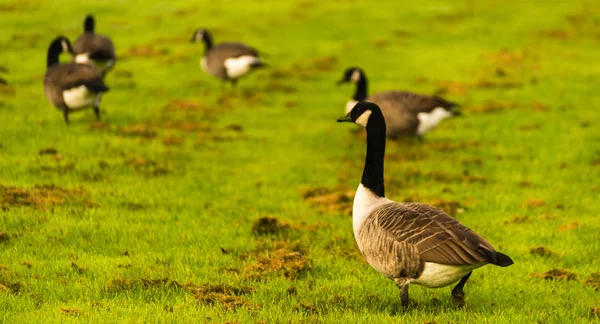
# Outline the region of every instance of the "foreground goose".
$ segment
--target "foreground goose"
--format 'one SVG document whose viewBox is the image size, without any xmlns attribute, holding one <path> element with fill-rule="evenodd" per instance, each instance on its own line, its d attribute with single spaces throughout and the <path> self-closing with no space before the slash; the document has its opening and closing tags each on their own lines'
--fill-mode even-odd
<svg viewBox="0 0 600 324">
<path fill-rule="evenodd" d="M 71 53 L 71 46 L 67 38 L 63 36 L 59 36 L 50 44 L 47 55 L 47 70 L 44 79 L 44 90 L 46 98 L 55 106 L 63 112 L 64 119 L 67 124 L 69 123 L 68 113 L 86 108 L 92 107 L 97 119 L 100 120 L 99 104 L 102 94 L 108 90 L 99 71 L 91 65 L 74 63 L 59 64 L 59 55 L 63 52 Z"/>
<path fill-rule="evenodd" d="M 74 62 L 85 64 L 89 64 L 93 65 L 104 75 L 113 67 L 116 61 L 116 58 L 114 46 L 111 40 L 106 36 L 95 34 L 95 21 L 93 15 L 88 15 L 84 22 L 84 33 L 77 38 L 73 45 Z"/>
<path fill-rule="evenodd" d="M 421 137 L 426 133 L 436 127 L 442 120 L 454 115 L 459 114 L 453 109 L 459 105 L 435 96 L 429 96 L 403 91 L 386 91 L 375 94 L 367 98 L 367 89 L 368 83 L 365 72 L 361 68 L 355 67 L 351 67 L 345 71 L 343 77 L 338 83 L 356 83 L 356 89 L 353 97 L 346 104 L 345 112 L 348 113 L 354 106 L 359 101 L 367 100 L 375 103 L 380 106 L 386 121 L 387 127 L 387 136 L 390 138 L 396 138 L 402 136 L 414 136 Z"/>
<path fill-rule="evenodd" d="M 464 297 L 463 288 L 472 271 L 489 263 L 503 267 L 513 264 L 511 258 L 495 250 L 489 242 L 442 211 L 426 204 L 414 203 L 397 203 L 386 198 L 384 188 L 384 160 L 386 136 L 386 125 L 382 112 L 376 104 L 364 101 L 359 103 L 344 117 L 339 118 L 337 122 L 352 122 L 366 128 L 367 136 L 367 148 L 366 159 L 361 181 L 353 201 L 353 224 L 355 237 L 359 248 L 370 265 L 385 276 L 393 280 L 400 290 L 401 302 L 405 308 L 408 304 L 408 287 L 411 282 L 430 288 L 435 288 L 447 286 L 460 280 L 452 291 L 452 295 L 455 306 L 459 308 L 464 306 Z"/>
<path fill-rule="evenodd" d="M 242 43 L 236 42 L 231 42 L 221 43 L 215 46 L 209 32 L 205 29 L 199 29 L 194 32 L 192 42 L 203 42 L 205 46 L 205 50 L 204 55 L 201 60 L 201 66 L 204 71 L 224 81 L 230 81 L 233 87 L 237 84 L 237 79 L 245 75 L 255 69 L 266 65 L 260 58 L 257 50 Z"/>
</svg>

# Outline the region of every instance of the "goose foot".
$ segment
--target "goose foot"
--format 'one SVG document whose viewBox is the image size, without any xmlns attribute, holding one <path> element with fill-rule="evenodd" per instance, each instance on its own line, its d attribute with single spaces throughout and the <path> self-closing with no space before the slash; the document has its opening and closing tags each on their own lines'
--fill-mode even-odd
<svg viewBox="0 0 600 324">
<path fill-rule="evenodd" d="M 69 119 L 68 112 L 69 111 L 65 110 L 63 112 L 63 117 L 66 124 L 69 125 Z"/>
<path fill-rule="evenodd" d="M 95 106 L 94 105 L 93 110 L 97 120 L 100 121 L 100 111 L 99 107 Z"/>
<path fill-rule="evenodd" d="M 403 278 L 395 278 L 394 280 L 396 284 L 400 291 L 400 297 L 403 308 L 408 308 L 409 302 L 409 295 L 408 291 L 409 285 L 409 281 Z"/>
<path fill-rule="evenodd" d="M 453 303 L 455 308 L 458 309 L 464 308 L 465 304 L 465 299 L 464 301 L 465 295 L 463 289 L 465 284 L 473 272 L 471 271 L 460 280 L 458 284 L 454 287 L 452 291 L 452 295 Z"/>
</svg>

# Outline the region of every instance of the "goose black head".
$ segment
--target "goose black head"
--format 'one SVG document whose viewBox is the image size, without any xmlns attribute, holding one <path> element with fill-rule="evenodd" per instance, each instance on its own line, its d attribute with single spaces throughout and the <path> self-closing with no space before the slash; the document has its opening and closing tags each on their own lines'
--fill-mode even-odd
<svg viewBox="0 0 600 324">
<path fill-rule="evenodd" d="M 357 83 L 364 79 L 364 72 L 361 68 L 357 67 L 351 67 L 347 69 L 344 72 L 342 79 L 337 82 L 338 86 L 339 85 L 343 83 Z"/>
<path fill-rule="evenodd" d="M 93 33 L 95 29 L 95 23 L 94 16 L 90 14 L 88 15 L 87 15 L 84 21 L 84 31 L 86 32 Z"/>
<path fill-rule="evenodd" d="M 365 101 L 361 101 L 355 105 L 351 111 L 345 116 L 337 119 L 338 122 L 352 122 L 356 124 L 366 128 L 371 118 L 372 114 L 378 115 L 382 116 L 381 110 L 376 104 L 369 102 Z"/>
<path fill-rule="evenodd" d="M 73 50 L 72 49 L 70 41 L 66 37 L 61 35 L 54 39 L 51 43 L 48 50 L 47 62 L 47 66 L 55 64 L 59 62 L 59 55 L 64 52 L 64 53 L 68 53 L 72 55 Z"/>
</svg>

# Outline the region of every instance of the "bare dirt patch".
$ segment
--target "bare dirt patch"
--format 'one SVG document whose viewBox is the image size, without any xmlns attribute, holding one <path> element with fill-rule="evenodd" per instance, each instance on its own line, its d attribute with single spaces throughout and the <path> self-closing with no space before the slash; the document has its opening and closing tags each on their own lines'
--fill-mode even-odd
<svg viewBox="0 0 600 324">
<path fill-rule="evenodd" d="M 600 289 L 600 272 L 594 272 L 596 273 L 591 273 L 589 277 L 586 280 L 584 284 L 593 288 L 597 291 L 599 291 Z"/>
<path fill-rule="evenodd" d="M 544 257 L 555 257 L 559 254 L 546 248 L 542 246 L 537 246 L 539 247 L 531 248 L 529 249 L 530 254 L 539 256 Z"/>
<path fill-rule="evenodd" d="M 169 164 L 165 163 L 160 163 L 154 160 L 140 157 L 135 158 L 131 158 L 124 161 L 124 165 L 128 166 L 134 169 L 136 172 L 144 174 L 148 176 L 161 176 L 169 174 L 171 172 L 171 168 Z"/>
<path fill-rule="evenodd" d="M 532 208 L 536 208 L 541 207 L 546 205 L 545 201 L 541 199 L 537 198 L 531 198 L 526 200 L 520 204 L 520 207 Z"/>
<path fill-rule="evenodd" d="M 541 278 L 545 280 L 564 281 L 568 281 L 574 280 L 578 279 L 576 273 L 570 272 L 566 270 L 562 269 L 553 269 L 543 273 L 532 273 L 531 276 L 534 277 Z"/>
<path fill-rule="evenodd" d="M 2 243 L 6 242 L 10 240 L 10 238 L 9 234 L 4 232 L 0 232 L 0 243 Z"/>
<path fill-rule="evenodd" d="M 148 125 L 140 124 L 134 124 L 136 125 L 124 126 L 119 128 L 118 133 L 119 135 L 127 137 L 139 137 L 149 139 L 155 138 L 157 136 L 157 132 Z"/>
<path fill-rule="evenodd" d="M 578 228 L 579 227 L 579 223 L 576 221 L 570 223 L 569 224 L 561 225 L 557 228 L 557 231 L 562 232 L 574 230 Z"/>
<path fill-rule="evenodd" d="M 32 188 L 8 187 L 0 185 L 0 209 L 6 209 L 24 207 L 30 207 L 36 209 L 47 211 L 59 206 L 70 204 L 74 204 L 88 208 L 94 208 L 99 206 L 91 200 L 88 193 L 84 190 L 80 188 L 72 189 L 65 189 L 53 184 L 47 185 L 37 185 Z"/>
<path fill-rule="evenodd" d="M 252 233 L 255 235 L 262 236 L 267 235 L 286 234 L 290 229 L 289 224 L 280 222 L 277 218 L 271 217 L 261 217 L 254 222 L 252 228 Z"/>
<path fill-rule="evenodd" d="M 63 315 L 67 316 L 76 317 L 82 316 L 85 314 L 81 310 L 73 308 L 61 308 L 60 311 Z"/>
<path fill-rule="evenodd" d="M 295 280 L 302 277 L 311 267 L 312 261 L 304 255 L 305 253 L 298 242 L 291 242 L 281 241 L 272 246 L 272 243 L 264 243 L 258 246 L 256 251 L 248 255 L 242 256 L 245 257 L 256 255 L 258 258 L 256 263 L 247 266 L 242 270 L 243 276 L 246 279 L 263 281 L 273 276 L 282 276 L 290 280 Z"/>
<path fill-rule="evenodd" d="M 19 282 L 14 282 L 4 278 L 0 277 L 0 292 L 5 292 L 16 295 L 19 294 L 23 287 L 23 285 Z"/>
<path fill-rule="evenodd" d="M 350 215 L 352 210 L 352 204 L 354 196 L 354 191 L 346 188 L 341 188 L 339 187 L 330 189 L 322 187 L 316 187 L 314 188 L 305 188 L 300 190 L 301 196 L 307 201 L 316 206 L 321 213 L 338 213 L 346 215 Z"/>
<path fill-rule="evenodd" d="M 48 148 L 44 148 L 40 149 L 39 154 L 40 155 L 54 155 L 58 154 L 58 150 L 57 152 L 56 148 L 50 147 Z"/>
<path fill-rule="evenodd" d="M 488 101 L 483 104 L 479 105 L 468 106 L 464 108 L 466 112 L 477 113 L 492 113 L 515 109 L 518 107 L 516 103 L 511 102 Z"/>
<path fill-rule="evenodd" d="M 180 146 L 183 144 L 184 140 L 182 137 L 175 135 L 169 135 L 162 140 L 162 144 L 166 146 Z"/>
<path fill-rule="evenodd" d="M 530 223 L 533 221 L 527 216 L 516 215 L 511 218 L 511 219 L 504 222 L 504 224 L 523 224 Z"/>
<path fill-rule="evenodd" d="M 197 301 L 202 304 L 213 305 L 220 305 L 226 309 L 234 309 L 242 307 L 246 308 L 255 309 L 260 308 L 260 306 L 255 304 L 250 303 L 240 296 L 245 295 L 253 292 L 253 289 L 249 287 L 235 287 L 223 284 L 205 284 L 200 286 L 193 286 L 187 287 Z"/>
<path fill-rule="evenodd" d="M 121 59 L 125 59 L 133 57 L 140 57 L 144 58 L 157 57 L 163 56 L 168 54 L 169 50 L 167 48 L 163 48 L 157 49 L 150 45 L 136 45 L 127 49 L 125 53 L 121 54 L 119 57 Z"/>
<path fill-rule="evenodd" d="M 597 307 L 592 307 L 590 310 L 590 315 L 591 317 L 600 318 L 600 307 L 596 306 Z"/>
</svg>

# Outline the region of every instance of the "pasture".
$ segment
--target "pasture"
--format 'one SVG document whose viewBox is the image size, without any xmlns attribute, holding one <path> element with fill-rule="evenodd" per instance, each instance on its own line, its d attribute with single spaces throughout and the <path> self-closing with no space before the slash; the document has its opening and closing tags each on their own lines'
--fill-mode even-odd
<svg viewBox="0 0 600 324">
<path fill-rule="evenodd" d="M 600 319 L 600 95 L 600 9 L 595 1 L 379 1 L 188 1 L 0 1 L 0 61 L 7 84 L 0 84 L 0 320 L 4 323 L 457 323 L 589 323 Z M 371 92 L 394 89 L 441 95 L 462 105 L 463 116 L 446 120 L 421 141 L 405 139 L 387 142 L 385 178 L 388 197 L 398 201 L 418 201 L 435 205 L 482 235 L 516 262 L 508 268 L 487 266 L 475 271 L 466 286 L 466 308 L 454 310 L 449 287 L 434 290 L 412 285 L 410 309 L 403 310 L 395 284 L 372 269 L 364 260 L 353 239 L 351 211 L 353 195 L 360 180 L 365 152 L 364 130 L 355 125 L 335 123 L 355 88 L 334 85 L 348 66 L 360 66 L 368 73 Z M 102 99 L 100 122 L 90 110 L 72 114 L 70 126 L 44 97 L 43 82 L 48 44 L 61 33 L 73 40 L 80 34 L 86 14 L 95 14 L 97 32 L 113 38 L 119 59 L 105 81 L 111 89 Z M 251 73 L 232 90 L 199 69 L 203 45 L 189 43 L 195 28 L 208 27 L 216 41 L 242 41 L 263 51 L 269 67 Z"/>
</svg>

